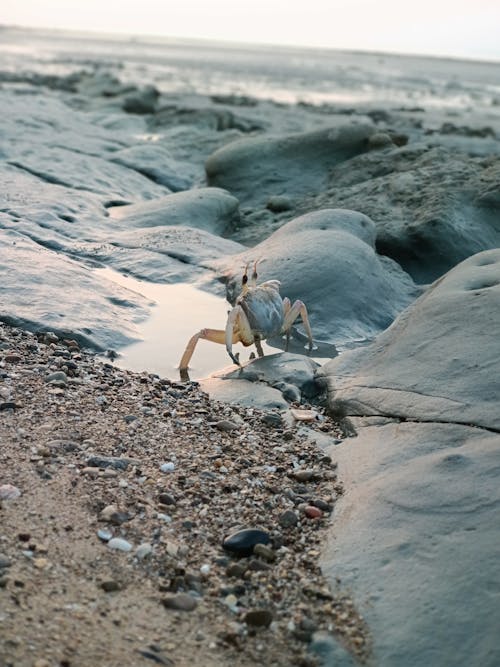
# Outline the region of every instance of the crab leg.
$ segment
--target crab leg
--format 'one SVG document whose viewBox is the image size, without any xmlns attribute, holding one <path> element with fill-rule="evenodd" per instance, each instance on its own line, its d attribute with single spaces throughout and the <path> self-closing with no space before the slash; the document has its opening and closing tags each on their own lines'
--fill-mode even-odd
<svg viewBox="0 0 500 667">
<path fill-rule="evenodd" d="M 231 358 L 236 364 L 241 365 L 239 361 L 239 354 L 233 354 L 232 349 L 232 344 L 240 340 L 246 346 L 251 345 L 254 341 L 254 337 L 247 317 L 241 306 L 237 305 L 229 312 L 225 333 L 226 350 Z"/>
<path fill-rule="evenodd" d="M 314 347 L 312 333 L 305 304 L 299 300 L 295 301 L 291 307 L 290 302 L 286 297 L 283 301 L 284 305 L 285 315 L 282 328 L 282 332 L 286 334 L 288 345 L 289 334 L 290 336 L 290 330 L 293 324 L 298 317 L 300 315 L 309 340 L 309 350 L 311 351 Z"/>
<path fill-rule="evenodd" d="M 226 344 L 226 331 L 214 329 L 205 328 L 192 336 L 187 345 L 181 359 L 179 369 L 183 371 L 187 370 L 188 366 L 197 344 L 198 340 L 202 339 L 221 344 Z M 232 343 L 236 343 L 239 339 L 237 334 L 233 332 L 232 339 Z"/>
</svg>

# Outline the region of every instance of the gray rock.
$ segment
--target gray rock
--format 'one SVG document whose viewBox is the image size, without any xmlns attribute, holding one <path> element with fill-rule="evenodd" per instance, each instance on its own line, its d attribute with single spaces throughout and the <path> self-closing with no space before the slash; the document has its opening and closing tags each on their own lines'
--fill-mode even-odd
<svg viewBox="0 0 500 667">
<path fill-rule="evenodd" d="M 288 409 L 289 405 L 282 395 L 280 391 L 272 388 L 262 383 L 252 382 L 248 380 L 240 379 L 207 378 L 200 380 L 201 389 L 209 395 L 211 399 L 226 403 L 245 406 L 246 407 L 256 407 L 260 409 L 267 410 L 277 409 L 282 410 Z"/>
<path fill-rule="evenodd" d="M 208 184 L 225 188 L 239 198 L 242 203 L 265 206 L 269 197 L 293 192 L 295 196 L 320 190 L 327 182 L 328 172 L 333 166 L 366 150 L 368 137 L 374 132 L 374 126 L 367 124 L 349 124 L 305 133 L 278 137 L 254 137 L 233 142 L 221 148 L 209 157 L 205 164 Z"/>
<path fill-rule="evenodd" d="M 66 385 L 68 381 L 68 378 L 65 372 L 61 371 L 51 373 L 45 377 L 45 382 L 50 383 L 60 383 L 64 385 Z"/>
<path fill-rule="evenodd" d="M 151 179 L 155 182 L 166 187 L 170 190 L 175 192 L 188 189 L 194 185 L 194 171 L 189 163 L 174 159 L 166 147 L 156 142 L 144 142 L 115 152 L 110 159 L 114 162 L 135 170 Z"/>
<path fill-rule="evenodd" d="M 106 468 L 110 468 L 116 470 L 126 470 L 128 466 L 136 462 L 132 459 L 125 458 L 119 457 L 110 457 L 95 455 L 87 458 L 86 465 L 92 467 Z"/>
<path fill-rule="evenodd" d="M 497 507 L 500 503 L 498 478 L 500 443 L 500 359 L 498 351 L 500 276 L 500 250 L 489 250 L 470 257 L 439 280 L 371 345 L 330 362 L 320 371 L 328 380 L 332 410 L 355 419 L 359 435 L 332 448 L 346 493 L 336 502 L 332 538 L 322 560 L 325 575 L 349 589 L 373 636 L 374 665 L 421 667 L 431 664 L 459 667 L 477 664 L 493 667 L 500 662 L 500 647 L 495 619 L 498 604 L 492 591 L 500 590 L 496 549 L 500 541 Z M 364 415 L 392 417 L 364 427 Z"/>
<path fill-rule="evenodd" d="M 228 232 L 234 219 L 238 214 L 238 200 L 225 191 L 219 188 L 201 188 L 184 192 L 180 192 L 156 198 L 151 201 L 125 206 L 111 208 L 110 213 L 113 219 L 126 228 L 134 227 L 187 226 L 218 234 L 222 234 Z"/>
<path fill-rule="evenodd" d="M 192 611 L 196 608 L 198 603 L 197 599 L 193 596 L 189 594 L 183 593 L 178 593 L 178 594 L 166 597 L 162 601 L 165 608 L 177 611 Z"/>
<path fill-rule="evenodd" d="M 375 232 L 373 222 L 361 213 L 336 209 L 329 209 L 302 216 L 289 222 L 253 249 L 226 260 L 214 262 L 220 272 L 226 272 L 236 276 L 227 285 L 228 299 L 233 303 L 241 289 L 241 265 L 261 257 L 258 269 L 260 281 L 276 279 L 281 282 L 280 293 L 293 301 L 301 299 L 307 308 L 314 338 L 332 344 L 343 344 L 349 341 L 371 338 L 390 324 L 399 312 L 411 302 L 419 292 L 410 277 L 391 259 L 377 256 L 373 247 Z M 303 330 L 299 325 L 298 329 L 306 342 Z M 329 352 L 320 356 L 334 356 Z"/>
<path fill-rule="evenodd" d="M 53 330 L 62 338 L 73 338 L 83 345 L 103 349 L 132 342 L 137 337 L 136 318 L 146 318 L 147 301 L 137 293 L 131 292 L 97 276 L 92 270 L 61 254 L 48 249 L 19 233 L 9 230 L 0 230 L 0 250 L 2 257 L 0 268 L 1 297 L 3 305 L 1 319 L 12 325 L 35 330 Z M 43 286 L 40 281 L 40 269 L 43 265 Z M 76 287 L 71 290 L 67 289 L 68 284 Z"/>
<path fill-rule="evenodd" d="M 156 109 L 157 103 L 159 96 L 159 91 L 153 85 L 148 85 L 127 94 L 125 96 L 122 107 L 127 113 L 142 114 L 152 114 Z"/>
<path fill-rule="evenodd" d="M 333 169 L 330 176 L 330 187 L 304 204 L 307 210 L 333 206 L 360 209 L 376 222 L 378 251 L 394 259 L 417 280 L 424 283 L 432 281 L 472 254 L 500 246 L 500 229 L 497 222 L 500 211 L 500 158 L 494 155 L 485 159 L 441 147 L 430 148 L 423 144 L 414 144 L 404 148 L 366 154 L 350 160 L 347 169 L 345 164 Z"/>
<path fill-rule="evenodd" d="M 349 352 L 323 366 L 319 374 L 328 380 L 332 397 L 331 406 L 337 415 L 358 416 L 380 415 L 414 420 L 471 424 L 495 430 L 500 430 L 500 361 L 498 335 L 500 328 L 500 312 L 498 305 L 500 290 L 500 250 L 490 250 L 470 257 L 439 280 L 397 319 L 392 327 L 378 337 L 371 346 Z"/>
</svg>

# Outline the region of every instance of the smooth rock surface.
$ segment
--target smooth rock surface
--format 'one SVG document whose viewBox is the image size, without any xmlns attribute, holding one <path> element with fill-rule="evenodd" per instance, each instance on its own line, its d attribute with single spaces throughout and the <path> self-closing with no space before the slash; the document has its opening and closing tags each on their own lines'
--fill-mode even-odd
<svg viewBox="0 0 500 667">
<path fill-rule="evenodd" d="M 350 418 L 359 431 L 357 438 L 348 438 L 330 450 L 338 465 L 345 492 L 335 510 L 332 538 L 323 557 L 323 567 L 332 582 L 339 580 L 352 591 L 373 634 L 374 664 L 389 667 L 423 667 L 430 664 L 459 667 L 475 664 L 494 667 L 500 660 L 496 622 L 500 584 L 498 561 L 500 492 L 497 479 L 500 462 L 500 361 L 498 335 L 500 328 L 500 250 L 488 250 L 467 259 L 444 276 L 398 318 L 371 346 L 346 354 L 326 364 L 319 373 L 328 380 L 332 412 Z"/>
<path fill-rule="evenodd" d="M 377 255 L 373 247 L 375 233 L 373 222 L 361 213 L 339 209 L 328 209 L 300 216 L 286 224 L 264 241 L 251 250 L 226 260 L 217 261 L 214 265 L 234 276 L 227 286 L 228 298 L 233 303 L 241 289 L 241 266 L 262 257 L 258 267 L 258 282 L 277 278 L 281 283 L 280 293 L 293 301 L 301 299 L 307 307 L 314 339 L 332 344 L 342 344 L 350 341 L 370 338 L 388 326 L 392 321 L 419 293 L 411 278 L 391 259 Z M 305 340 L 303 328 L 298 326 Z"/>
<path fill-rule="evenodd" d="M 64 338 L 75 338 L 79 343 L 103 350 L 118 344 L 128 344 L 137 337 L 135 325 L 141 318 L 145 318 L 147 301 L 137 293 L 131 292 L 98 277 L 87 267 L 61 254 L 48 249 L 26 237 L 13 231 L 0 229 L 0 250 L 3 260 L 0 266 L 0 298 L 3 304 L 14 304 L 0 315 L 3 320 L 13 325 L 33 329 L 51 330 Z M 72 285 L 77 286 L 77 300 L 73 290 L 67 288 Z M 39 288 L 41 271 L 43 276 L 43 291 Z M 95 313 L 99 313 L 98 321 Z"/>
<path fill-rule="evenodd" d="M 333 166 L 367 150 L 367 140 L 374 131 L 374 127 L 367 123 L 351 123 L 314 131 L 278 137 L 270 136 L 242 139 L 224 146 L 209 157 L 205 164 L 208 184 L 225 188 L 246 204 L 259 204 L 264 208 L 270 196 L 284 195 L 293 192 L 294 196 L 317 191 L 327 183 L 328 172 Z"/>
<path fill-rule="evenodd" d="M 327 379 L 332 396 L 331 407 L 339 415 L 356 416 L 379 415 L 423 421 L 450 422 L 474 425 L 500 431 L 500 310 L 498 306 L 500 295 L 500 249 L 481 252 L 467 259 L 439 280 L 397 319 L 395 323 L 371 345 L 348 353 L 326 364 L 319 374 Z"/>
<path fill-rule="evenodd" d="M 201 188 L 184 192 L 180 192 L 156 198 L 152 201 L 125 206 L 113 207 L 109 209 L 111 217 L 115 220 L 121 222 L 122 228 L 141 227 L 154 227 L 170 225 L 182 225 L 199 229 L 203 229 L 212 233 L 223 234 L 229 230 L 238 210 L 238 200 L 220 188 Z"/>
</svg>

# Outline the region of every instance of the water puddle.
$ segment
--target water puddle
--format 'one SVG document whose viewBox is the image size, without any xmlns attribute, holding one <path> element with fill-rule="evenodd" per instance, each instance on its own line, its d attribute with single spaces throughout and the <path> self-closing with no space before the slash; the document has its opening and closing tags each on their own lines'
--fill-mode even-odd
<svg viewBox="0 0 500 667">
<path fill-rule="evenodd" d="M 119 355 L 115 362 L 117 366 L 139 372 L 145 371 L 176 380 L 180 378 L 178 366 L 182 355 L 189 339 L 202 328 L 224 329 L 230 305 L 226 300 L 188 284 L 161 284 L 142 281 L 108 268 L 96 270 L 101 277 L 143 296 L 154 303 L 150 317 L 137 325 L 140 340 L 118 350 Z M 190 364 L 189 377 L 195 381 L 232 365 L 224 346 L 199 339 Z M 318 347 L 311 357 L 321 365 L 338 353 L 333 345 L 318 343 Z M 263 342 L 262 346 L 265 354 L 273 354 L 283 349 L 284 341 L 274 338 L 270 344 Z M 237 344 L 233 346 L 234 353 L 239 352 L 241 362 L 247 361 L 256 347 Z M 289 352 L 305 354 L 305 339 L 291 337 Z"/>
<path fill-rule="evenodd" d="M 154 302 L 150 317 L 136 326 L 141 340 L 118 350 L 119 356 L 115 362 L 118 366 L 139 372 L 144 371 L 151 372 L 172 379 L 179 379 L 178 365 L 186 345 L 191 336 L 203 328 L 224 329 L 230 304 L 224 299 L 201 290 L 189 284 L 158 284 L 138 280 L 108 268 L 96 270 L 101 277 L 139 294 Z M 224 345 L 219 345 L 200 339 L 191 360 L 189 374 L 191 379 L 200 379 L 231 364 Z M 247 360 L 254 347 L 245 348 L 240 344 L 236 344 L 233 349 L 240 354 L 240 360 Z M 279 351 L 263 342 L 264 353 L 269 354 Z"/>
</svg>

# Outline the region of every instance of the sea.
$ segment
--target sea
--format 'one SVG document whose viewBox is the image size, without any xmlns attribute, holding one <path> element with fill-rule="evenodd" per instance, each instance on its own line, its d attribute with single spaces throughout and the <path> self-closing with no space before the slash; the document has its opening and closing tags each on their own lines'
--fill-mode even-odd
<svg viewBox="0 0 500 667">
<path fill-rule="evenodd" d="M 119 72 L 121 80 L 137 84 L 152 83 L 163 93 L 216 95 L 242 95 L 284 103 L 343 106 L 389 104 L 404 107 L 449 107 L 478 109 L 500 104 L 500 63 L 443 58 L 337 50 L 334 43 L 331 49 L 297 48 L 286 46 L 256 45 L 173 38 L 141 36 L 102 35 L 50 30 L 38 30 L 0 26 L 0 69 L 7 72 L 26 71 L 59 75 L 97 66 Z"/>
</svg>

